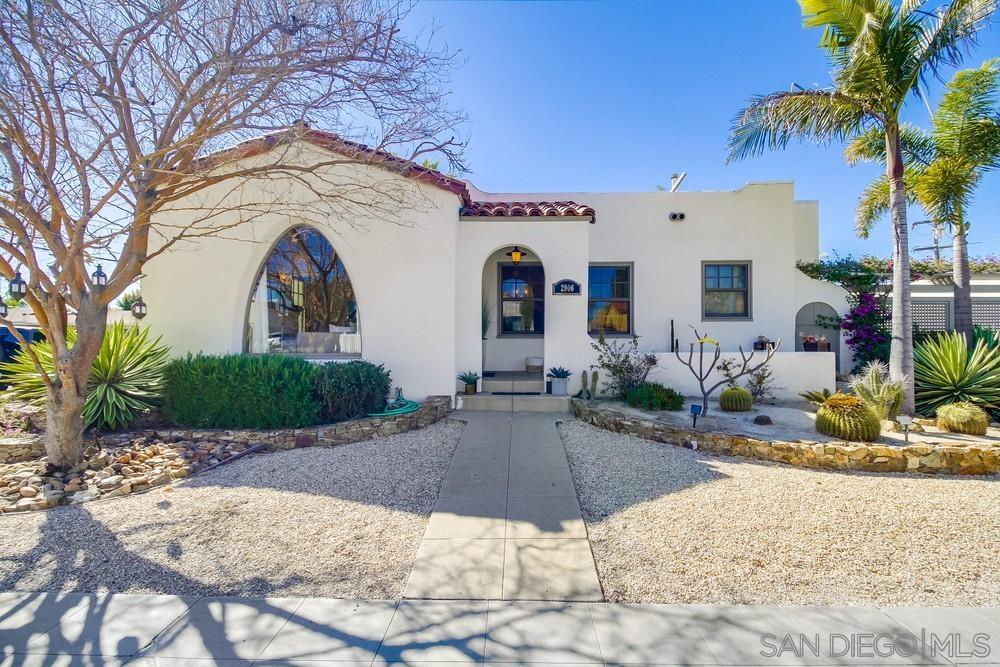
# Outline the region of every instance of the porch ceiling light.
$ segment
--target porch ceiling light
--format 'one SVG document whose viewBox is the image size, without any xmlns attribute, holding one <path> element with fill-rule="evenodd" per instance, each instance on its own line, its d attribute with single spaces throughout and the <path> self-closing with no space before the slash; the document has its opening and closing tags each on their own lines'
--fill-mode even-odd
<svg viewBox="0 0 1000 667">
<path fill-rule="evenodd" d="M 14 275 L 9 284 L 9 294 L 16 299 L 21 299 L 26 295 L 27 289 L 27 283 L 22 279 L 19 270 Z"/>
<path fill-rule="evenodd" d="M 514 246 L 514 248 L 509 252 L 505 254 L 510 257 L 514 265 L 519 264 L 522 259 L 526 254 L 525 252 L 521 250 L 518 246 Z"/>
<path fill-rule="evenodd" d="M 147 313 L 147 307 L 140 295 L 133 304 L 131 310 L 132 316 L 138 320 L 143 319 Z"/>
<path fill-rule="evenodd" d="M 101 264 L 98 264 L 95 271 L 91 275 L 92 281 L 95 287 L 102 288 L 106 286 L 108 279 L 107 275 L 103 272 Z"/>
</svg>

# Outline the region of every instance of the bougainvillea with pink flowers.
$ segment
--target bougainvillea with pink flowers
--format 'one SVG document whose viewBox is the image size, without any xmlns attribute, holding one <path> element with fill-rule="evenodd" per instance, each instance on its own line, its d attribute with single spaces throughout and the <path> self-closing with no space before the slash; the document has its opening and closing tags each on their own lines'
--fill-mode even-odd
<svg viewBox="0 0 1000 667">
<path fill-rule="evenodd" d="M 849 311 L 842 319 L 840 325 L 845 334 L 845 341 L 854 353 L 855 371 L 867 365 L 870 361 L 879 360 L 884 362 L 888 360 L 891 337 L 888 329 L 885 299 L 870 292 L 861 292 L 853 302 Z"/>
</svg>

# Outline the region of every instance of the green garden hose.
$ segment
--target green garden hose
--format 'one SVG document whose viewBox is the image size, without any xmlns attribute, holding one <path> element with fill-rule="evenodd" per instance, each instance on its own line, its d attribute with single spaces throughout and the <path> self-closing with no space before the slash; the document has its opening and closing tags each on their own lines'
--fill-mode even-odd
<svg viewBox="0 0 1000 667">
<path fill-rule="evenodd" d="M 371 413 L 367 416 L 373 418 L 403 415 L 414 412 L 419 409 L 420 405 L 418 402 L 406 399 L 403 397 L 401 388 L 397 388 L 395 399 L 389 402 L 385 411 L 376 413 Z"/>
</svg>

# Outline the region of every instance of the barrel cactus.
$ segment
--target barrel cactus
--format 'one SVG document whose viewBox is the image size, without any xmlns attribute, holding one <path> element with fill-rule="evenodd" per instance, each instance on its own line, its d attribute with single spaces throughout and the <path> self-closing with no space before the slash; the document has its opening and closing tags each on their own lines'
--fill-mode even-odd
<svg viewBox="0 0 1000 667">
<path fill-rule="evenodd" d="M 986 434 L 989 423 L 989 416 L 983 409 L 971 402 L 958 402 L 941 406 L 937 410 L 937 426 L 943 430 L 950 432 L 981 436 Z"/>
<path fill-rule="evenodd" d="M 742 412 L 751 410 L 752 400 L 752 395 L 747 389 L 736 386 L 731 386 L 722 391 L 719 398 L 720 407 L 723 411 L 736 412 Z"/>
<path fill-rule="evenodd" d="M 881 430 L 881 422 L 877 414 L 861 399 L 855 396 L 837 393 L 830 396 L 817 410 L 815 426 L 818 432 L 833 437 L 849 441 L 862 442 L 873 442 L 879 437 Z"/>
</svg>

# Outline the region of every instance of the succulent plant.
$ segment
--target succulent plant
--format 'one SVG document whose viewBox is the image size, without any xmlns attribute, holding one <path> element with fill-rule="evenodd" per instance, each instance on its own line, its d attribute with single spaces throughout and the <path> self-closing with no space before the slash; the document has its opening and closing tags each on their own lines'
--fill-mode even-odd
<svg viewBox="0 0 1000 667">
<path fill-rule="evenodd" d="M 592 372 L 591 381 L 589 396 L 590 399 L 593 399 L 597 397 L 597 391 L 598 373 L 596 370 Z"/>
<path fill-rule="evenodd" d="M 737 386 L 731 386 L 722 391 L 719 398 L 720 407 L 723 411 L 734 412 L 739 412 L 750 411 L 752 404 L 752 395 L 747 389 Z"/>
<path fill-rule="evenodd" d="M 986 434 L 989 423 L 989 416 L 983 409 L 971 402 L 959 402 L 951 404 L 943 405 L 937 409 L 937 426 L 943 430 L 950 432 L 982 436 Z"/>
<path fill-rule="evenodd" d="M 902 407 L 904 395 L 902 381 L 890 381 L 888 365 L 878 359 L 868 363 L 860 374 L 850 376 L 850 386 L 854 394 L 860 398 L 873 409 L 880 418 L 895 420 Z"/>
<path fill-rule="evenodd" d="M 861 399 L 855 396 L 837 393 L 830 396 L 817 410 L 815 423 L 817 431 L 823 434 L 848 441 L 865 442 L 875 441 L 881 433 L 881 422 L 877 414 Z"/>
</svg>

